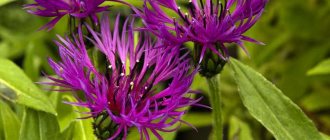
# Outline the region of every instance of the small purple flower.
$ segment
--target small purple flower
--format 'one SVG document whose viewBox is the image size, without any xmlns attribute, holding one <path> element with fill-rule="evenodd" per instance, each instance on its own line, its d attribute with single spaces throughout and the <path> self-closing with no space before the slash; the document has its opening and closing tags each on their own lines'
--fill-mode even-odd
<svg viewBox="0 0 330 140">
<path fill-rule="evenodd" d="M 155 34 L 171 44 L 176 44 L 180 45 L 185 42 L 192 41 L 199 46 L 202 47 L 200 57 L 202 59 L 207 49 L 211 50 L 214 53 L 219 55 L 224 61 L 228 56 L 227 48 L 225 44 L 232 43 L 236 43 L 245 50 L 242 41 L 247 41 L 260 44 L 262 43 L 243 35 L 244 33 L 254 25 L 261 15 L 267 0 L 228 0 L 223 4 L 218 0 L 215 2 L 212 0 L 205 0 L 205 3 L 201 0 L 190 0 L 187 9 L 183 9 L 178 6 L 175 0 L 145 0 L 145 4 L 143 11 L 136 11 L 143 19 L 147 29 L 151 30 Z M 162 6 L 172 10 L 176 13 L 177 18 L 171 17 L 161 9 Z M 150 7 L 145 6 L 150 3 Z"/>
<path fill-rule="evenodd" d="M 55 17 L 54 19 L 40 29 L 45 29 L 45 28 L 49 30 L 54 27 L 54 26 L 63 16 L 68 15 L 81 19 L 83 18 L 90 17 L 93 19 L 93 22 L 98 23 L 96 13 L 97 13 L 108 10 L 108 6 L 99 6 L 106 0 L 34 0 L 37 2 L 34 4 L 28 4 L 24 7 L 29 13 L 45 17 Z"/>
<path fill-rule="evenodd" d="M 78 102 L 71 104 L 88 108 L 91 110 L 91 116 L 94 117 L 106 112 L 116 125 L 116 129 L 111 135 L 110 140 L 115 139 L 121 135 L 125 140 L 129 128 L 136 127 L 140 133 L 141 139 L 145 139 L 149 140 L 150 133 L 161 139 L 159 131 L 168 132 L 175 131 L 181 122 L 186 123 L 180 119 L 186 112 L 188 106 L 195 105 L 203 106 L 196 103 L 201 99 L 193 100 L 192 95 L 196 93 L 190 90 L 193 78 L 198 70 L 191 70 L 189 60 L 185 55 L 180 55 L 180 48 L 170 47 L 162 47 L 160 42 L 152 43 L 154 42 L 148 34 L 141 32 L 137 42 L 134 41 L 133 22 L 129 25 L 128 19 L 125 21 L 122 29 L 119 29 L 119 16 L 118 16 L 112 33 L 109 27 L 109 20 L 106 15 L 101 22 L 101 33 L 93 31 L 87 24 L 87 27 L 93 38 L 88 38 L 99 50 L 107 58 L 106 66 L 100 67 L 95 67 L 87 53 L 81 29 L 77 37 L 74 36 L 72 40 L 59 37 L 61 42 L 55 42 L 58 46 L 61 59 L 61 62 L 55 62 L 51 59 L 48 61 L 60 79 L 49 77 L 54 81 L 53 85 L 57 85 L 69 90 L 78 91 L 83 91 L 85 99 L 77 98 Z"/>
</svg>

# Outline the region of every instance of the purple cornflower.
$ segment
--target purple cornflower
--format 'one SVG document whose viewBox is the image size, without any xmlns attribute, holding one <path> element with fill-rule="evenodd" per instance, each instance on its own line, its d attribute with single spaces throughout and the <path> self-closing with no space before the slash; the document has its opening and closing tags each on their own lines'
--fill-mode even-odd
<svg viewBox="0 0 330 140">
<path fill-rule="evenodd" d="M 197 46 L 202 47 L 200 57 L 200 62 L 203 57 L 207 49 L 209 49 L 214 53 L 218 55 L 223 59 L 226 60 L 228 56 L 228 52 L 225 44 L 231 43 L 235 43 L 237 44 L 246 51 L 243 45 L 242 41 L 246 41 L 261 44 L 262 43 L 243 35 L 244 33 L 254 25 L 261 15 L 267 0 L 228 0 L 223 4 L 218 0 L 215 2 L 211 0 L 205 0 L 205 3 L 201 0 L 189 0 L 188 8 L 184 10 L 177 5 L 176 0 L 145 0 L 145 5 L 143 11 L 139 11 L 137 12 L 143 19 L 147 29 L 151 30 L 155 34 L 161 38 L 165 38 L 167 42 L 180 45 L 185 42 L 189 41 L 193 41 Z M 161 9 L 162 6 L 174 11 L 179 18 L 171 17 Z M 150 7 L 146 6 L 150 3 Z"/>
<path fill-rule="evenodd" d="M 133 22 L 129 24 L 128 20 L 125 21 L 122 29 L 119 29 L 119 16 L 117 17 L 113 32 L 110 31 L 108 16 L 104 16 L 101 22 L 101 33 L 93 31 L 87 24 L 87 28 L 93 37 L 87 39 L 92 42 L 106 58 L 106 66 L 97 67 L 92 63 L 91 59 L 88 55 L 85 45 L 81 29 L 79 31 L 78 37 L 74 36 L 72 40 L 68 38 L 59 38 L 61 42 L 55 42 L 59 48 L 61 62 L 54 62 L 51 58 L 49 62 L 59 78 L 49 77 L 54 81 L 53 85 L 57 85 L 69 90 L 78 91 L 83 91 L 85 99 L 77 98 L 78 102 L 71 104 L 83 107 L 89 108 L 92 117 L 96 117 L 100 114 L 107 113 L 111 120 L 116 125 L 115 130 L 111 135 L 110 140 L 115 139 L 120 136 L 125 139 L 129 128 L 136 127 L 140 133 L 141 139 L 145 139 L 149 140 L 150 133 L 161 139 L 159 131 L 168 132 L 175 131 L 181 122 L 186 123 L 180 119 L 186 112 L 188 106 L 195 105 L 203 106 L 196 103 L 201 99 L 194 100 L 191 96 L 197 92 L 191 91 L 189 87 L 192 83 L 193 77 L 197 71 L 190 68 L 189 59 L 184 55 L 180 55 L 180 48 L 168 47 L 162 47 L 160 42 L 153 43 L 153 39 L 146 33 L 141 33 L 137 42 L 134 41 Z"/>
<path fill-rule="evenodd" d="M 98 21 L 96 14 L 100 12 L 108 10 L 108 6 L 99 6 L 106 0 L 34 0 L 37 2 L 34 4 L 28 4 L 24 7 L 29 13 L 45 17 L 54 17 L 54 19 L 40 29 L 45 29 L 45 28 L 49 30 L 54 27 L 54 26 L 63 16 L 68 15 L 72 16 L 76 18 L 83 19 L 81 18 L 91 17 L 94 23 L 97 23 Z"/>
</svg>

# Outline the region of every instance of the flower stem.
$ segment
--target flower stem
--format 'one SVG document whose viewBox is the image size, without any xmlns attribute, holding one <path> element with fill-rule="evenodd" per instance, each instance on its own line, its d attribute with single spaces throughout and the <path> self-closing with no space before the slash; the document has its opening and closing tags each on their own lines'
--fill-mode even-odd
<svg viewBox="0 0 330 140">
<path fill-rule="evenodd" d="M 218 74 L 210 78 L 207 78 L 207 80 L 209 87 L 209 97 L 212 109 L 213 125 L 213 130 L 214 140 L 222 140 L 223 138 L 223 132 L 222 117 L 221 102 L 220 83 L 220 74 Z"/>
</svg>

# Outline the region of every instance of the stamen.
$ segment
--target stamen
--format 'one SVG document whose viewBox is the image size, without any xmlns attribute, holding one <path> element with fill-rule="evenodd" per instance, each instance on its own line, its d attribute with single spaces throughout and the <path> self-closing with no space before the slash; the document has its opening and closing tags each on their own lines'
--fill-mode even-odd
<svg viewBox="0 0 330 140">
<path fill-rule="evenodd" d="M 61 66 L 59 69 L 60 74 L 61 73 L 65 72 L 64 71 L 64 70 Z"/>
<path fill-rule="evenodd" d="M 130 82 L 130 89 L 132 90 L 134 86 L 134 82 Z"/>
<path fill-rule="evenodd" d="M 186 12 L 185 15 L 185 20 L 189 25 L 190 23 L 188 19 L 189 14 Z"/>
<path fill-rule="evenodd" d="M 111 69 L 112 69 L 112 65 L 109 65 L 108 68 Z"/>
</svg>

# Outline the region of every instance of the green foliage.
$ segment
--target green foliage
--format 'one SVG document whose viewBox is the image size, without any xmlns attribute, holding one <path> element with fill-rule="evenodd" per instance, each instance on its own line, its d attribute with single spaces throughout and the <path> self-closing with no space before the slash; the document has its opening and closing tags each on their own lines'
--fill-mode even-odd
<svg viewBox="0 0 330 140">
<path fill-rule="evenodd" d="M 45 36 L 45 32 L 36 32 L 36 29 L 42 25 L 43 21 L 36 17 L 31 15 L 24 11 L 21 6 L 25 3 L 18 1 L 16 2 L 11 2 L 7 4 L 0 7 L 0 19 L 1 17 L 0 24 L 0 57 L 10 58 L 12 59 L 21 57 L 29 43 L 34 42 L 42 43 L 43 39 L 50 36 Z M 52 34 L 47 34 L 50 35 Z"/>
<path fill-rule="evenodd" d="M 0 100 L 0 119 L 2 123 L 2 126 L 0 126 L 1 127 L 3 128 L 4 134 L 4 139 L 9 140 L 11 139 L 16 140 L 19 138 L 20 122 L 17 116 L 16 115 L 7 104 Z"/>
<path fill-rule="evenodd" d="M 0 0 L 0 6 L 4 5 L 13 1 L 14 0 Z"/>
<path fill-rule="evenodd" d="M 21 69 L 12 62 L 8 60 L 4 59 L 0 59 L 0 83 L 1 83 L 7 86 L 15 92 L 15 95 L 10 95 L 9 99 L 13 101 L 17 101 L 17 103 L 39 110 L 47 112 L 54 114 L 56 114 L 54 107 L 46 96 L 24 73 Z M 7 95 L 0 93 L 4 96 L 6 96 Z"/>
<path fill-rule="evenodd" d="M 229 138 L 231 139 L 248 140 L 253 140 L 252 135 L 251 129 L 250 129 L 249 125 L 238 118 L 236 117 L 231 117 L 229 123 L 231 127 L 230 128 Z"/>
<path fill-rule="evenodd" d="M 72 108 L 70 112 L 67 113 L 63 112 L 61 113 L 65 115 L 69 114 L 73 116 L 69 117 L 71 119 L 71 123 L 69 122 L 66 123 L 74 126 L 73 134 L 71 139 L 74 140 L 91 140 L 95 139 L 95 137 L 93 133 L 92 122 L 93 121 L 92 118 L 86 119 L 76 119 L 79 118 L 83 118 L 87 116 L 81 116 L 84 114 L 78 113 L 81 112 L 87 112 L 89 111 L 85 108 L 71 107 L 73 106 L 66 105 L 67 107 Z M 68 101 L 69 102 L 75 102 L 76 100 L 71 96 L 64 96 L 63 99 Z M 61 123 L 63 124 L 63 123 L 59 117 Z M 64 109 L 64 107 L 60 108 L 63 109 Z M 60 110 L 59 112 L 61 112 Z M 77 110 L 78 112 L 76 112 Z M 65 126 L 65 123 L 64 124 Z"/>
<path fill-rule="evenodd" d="M 328 60 L 325 60 L 321 62 L 315 67 L 312 69 L 308 71 L 308 75 L 319 75 L 326 74 L 330 74 L 330 59 L 326 59 Z"/>
<path fill-rule="evenodd" d="M 304 98 L 301 102 L 302 106 L 306 107 L 304 108 L 311 111 L 317 111 L 328 110 L 326 109 L 330 108 L 330 104 L 329 99 L 330 99 L 330 95 L 327 91 L 327 93 L 323 93 L 322 92 L 318 93 L 313 93 Z"/>
<path fill-rule="evenodd" d="M 28 108 L 26 108 L 22 123 L 22 127 L 20 131 L 19 139 L 22 140 L 57 140 L 59 135 L 59 127 L 55 116 L 51 114 L 44 112 L 38 111 Z"/>
<path fill-rule="evenodd" d="M 330 136 L 324 134 L 320 134 L 323 136 L 324 140 L 330 140 Z"/>
<path fill-rule="evenodd" d="M 242 100 L 244 104 L 252 115 L 270 131 L 277 139 L 282 140 L 297 140 L 295 139 L 304 140 L 323 140 L 311 120 L 310 121 L 300 108 L 296 105 L 288 98 L 277 88 L 260 74 L 256 72 L 252 69 L 238 61 L 234 59 L 230 59 L 230 64 L 234 74 L 238 87 L 239 92 Z"/>
<path fill-rule="evenodd" d="M 69 102 L 73 102 L 77 101 L 70 95 L 72 94 L 64 93 L 52 92 L 51 94 L 51 98 L 56 106 L 56 109 L 58 113 L 57 118 L 59 125 L 60 133 L 61 133 L 59 137 L 62 139 L 73 140 L 91 140 L 95 139 L 95 137 L 93 133 L 92 123 L 93 119 L 92 118 L 84 119 L 80 119 L 78 118 L 83 118 L 87 116 L 81 113 L 82 112 L 88 112 L 88 110 L 84 108 L 74 106 L 66 104 L 63 103 L 63 101 Z"/>
<path fill-rule="evenodd" d="M 127 140 L 140 140 L 140 135 L 137 129 L 132 129 L 130 132 L 130 133 L 127 138 Z M 168 133 L 162 132 L 158 133 L 165 139 L 163 140 L 173 140 L 175 138 L 176 132 Z M 156 137 L 152 135 L 150 135 L 150 140 L 158 140 L 157 137 Z"/>
<path fill-rule="evenodd" d="M 188 113 L 187 115 L 183 117 L 183 120 L 190 123 L 192 125 L 197 128 L 200 127 L 204 127 L 209 125 L 213 123 L 212 122 L 211 114 L 207 113 Z M 180 129 L 181 130 L 193 129 L 190 126 L 186 125 L 182 125 Z"/>
</svg>

